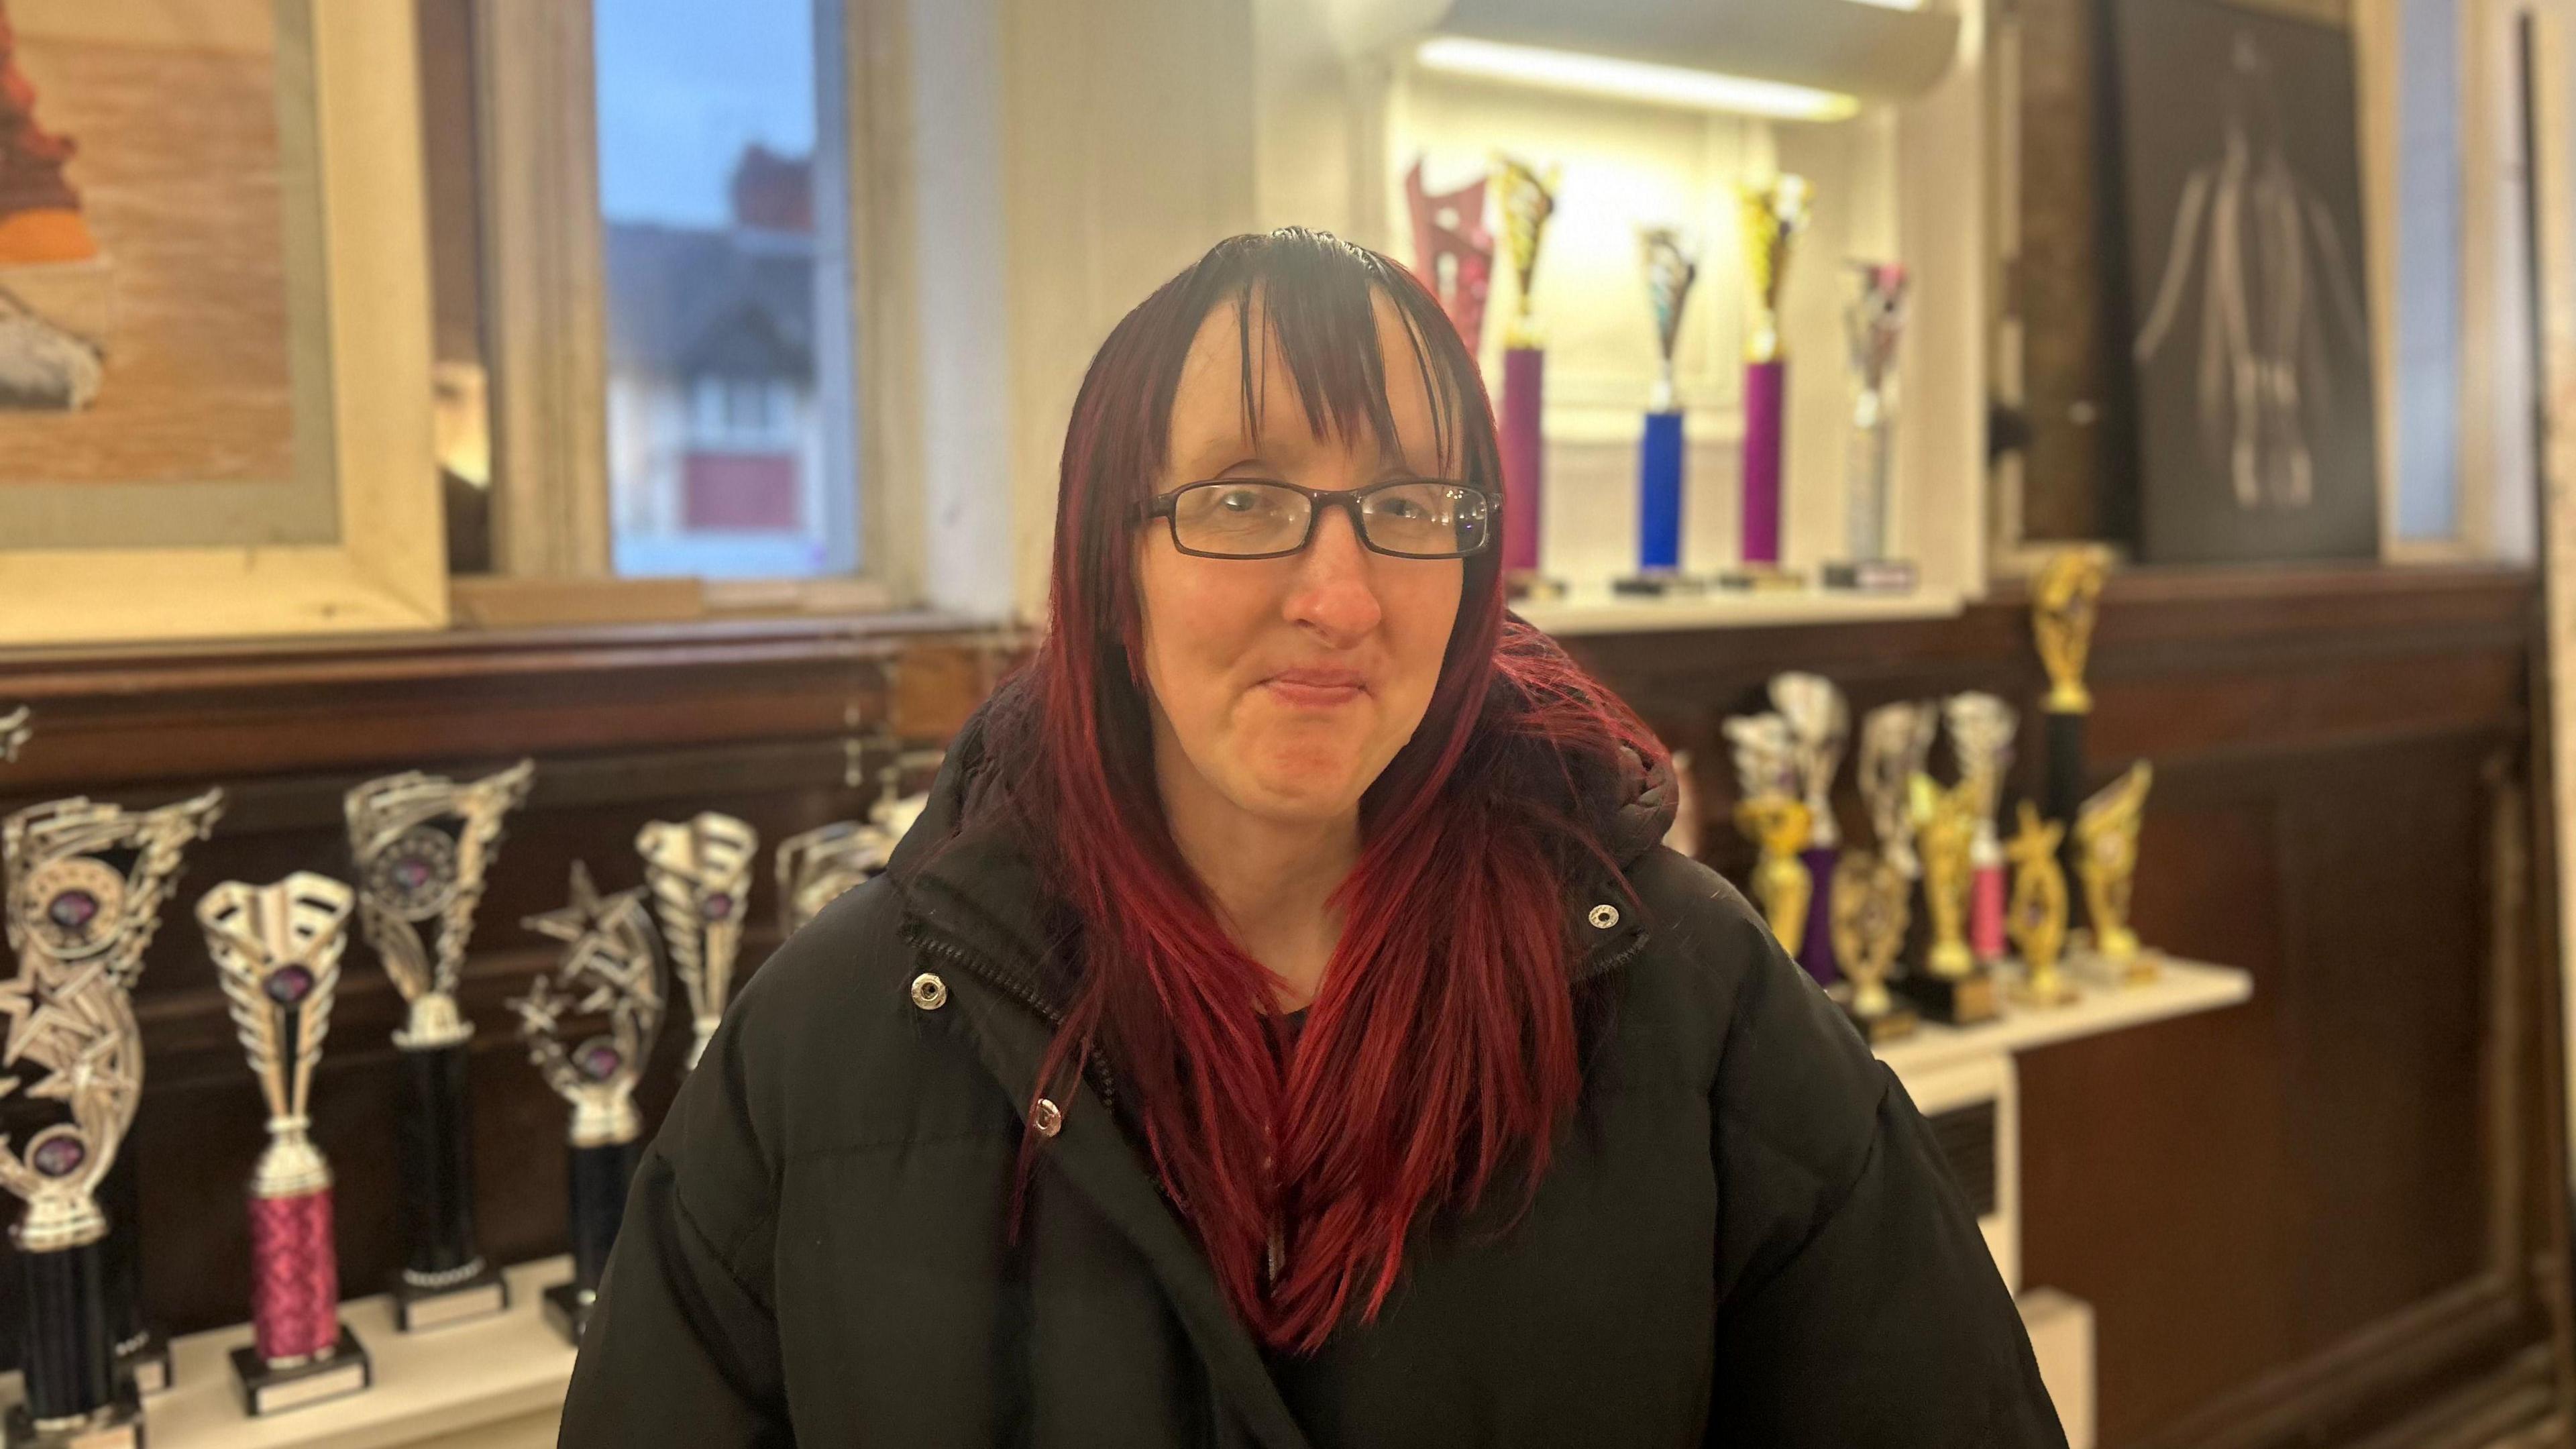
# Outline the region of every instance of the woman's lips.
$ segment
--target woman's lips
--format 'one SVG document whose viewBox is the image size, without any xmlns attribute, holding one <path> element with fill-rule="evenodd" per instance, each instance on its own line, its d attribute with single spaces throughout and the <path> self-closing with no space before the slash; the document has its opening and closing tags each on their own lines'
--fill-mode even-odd
<svg viewBox="0 0 2576 1449">
<path fill-rule="evenodd" d="M 1281 703 L 1298 708 L 1328 708 L 1352 702 L 1368 691 L 1365 677 L 1355 671 L 1327 669 L 1291 669 L 1270 677 L 1261 684 Z"/>
</svg>

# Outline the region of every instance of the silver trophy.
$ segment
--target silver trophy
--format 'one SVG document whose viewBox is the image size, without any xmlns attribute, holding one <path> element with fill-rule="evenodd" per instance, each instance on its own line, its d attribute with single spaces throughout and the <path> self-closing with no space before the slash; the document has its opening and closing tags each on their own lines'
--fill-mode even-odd
<svg viewBox="0 0 2576 1449">
<path fill-rule="evenodd" d="M 14 761 L 18 751 L 32 735 L 31 721 L 32 711 L 26 705 L 0 716 L 0 764 Z"/>
<path fill-rule="evenodd" d="M 137 1378 L 121 1355 L 146 1349 L 136 1289 L 140 1256 L 132 1193 L 108 1182 L 139 1102 L 145 1061 L 130 997 L 188 843 L 206 836 L 221 811 L 220 790 L 140 813 L 76 798 L 29 807 L 0 822 L 0 858 L 6 861 L 6 936 L 17 957 L 17 974 L 0 986 L 0 1014 L 8 1018 L 0 1092 L 58 1104 L 68 1119 L 37 1131 L 19 1151 L 0 1136 L 0 1183 L 28 1205 L 13 1233 L 27 1313 L 22 1350 L 27 1402 L 11 1414 L 9 1443 L 49 1436 L 111 1445 L 139 1441 Z M 103 1184 L 116 1200 L 114 1217 L 99 1201 Z M 134 1184 L 130 1163 L 117 1181 Z M 104 857 L 127 857 L 121 870 Z"/>
<path fill-rule="evenodd" d="M 1908 881 L 1920 879 L 1923 866 L 1915 850 L 1910 791 L 1913 776 L 1923 772 L 1939 726 L 1940 708 L 1930 701 L 1892 703 L 1872 710 L 1863 719 L 1857 761 L 1857 784 L 1868 811 L 1882 858 Z"/>
<path fill-rule="evenodd" d="M 758 844 L 757 832 L 743 820 L 713 812 L 703 812 L 686 822 L 652 822 L 641 829 L 636 840 L 672 966 L 689 997 L 694 1035 L 685 1063 L 693 1070 L 719 1023 L 730 996 Z"/>
<path fill-rule="evenodd" d="M 340 1322 L 332 1173 L 310 1134 L 310 1095 L 336 993 L 355 895 L 343 882 L 300 871 L 267 887 L 227 881 L 202 896 L 196 911 L 251 1069 L 259 1079 L 268 1112 L 269 1141 L 251 1173 L 248 1210 L 252 1255 L 253 1342 L 230 1355 L 243 1400 L 255 1415 L 361 1392 L 371 1383 L 371 1362 L 353 1332 Z"/>
<path fill-rule="evenodd" d="M 1850 725 L 1848 707 L 1841 693 L 1830 681 L 1811 673 L 1785 672 L 1770 679 L 1768 692 L 1774 710 L 1788 724 L 1800 790 L 1811 816 L 1810 850 L 1837 848 L 1840 839 L 1831 801 L 1832 786 L 1848 741 Z"/>
<path fill-rule="evenodd" d="M 507 814 L 525 802 L 533 779 L 534 761 L 524 760 L 506 770 L 466 783 L 414 771 L 370 781 L 347 792 L 344 803 L 348 832 L 359 872 L 361 928 L 408 1007 L 407 1022 L 394 1036 L 398 1047 L 427 1049 L 463 1042 L 473 1034 L 457 1006 L 456 993 L 466 948 Z M 420 926 L 435 921 L 432 941 L 423 942 Z"/>
<path fill-rule="evenodd" d="M 782 840 L 775 857 L 781 939 L 794 934 L 842 894 L 885 871 L 895 849 L 928 804 L 928 794 L 896 795 L 907 761 L 900 761 L 880 771 L 883 793 L 865 821 L 836 821 Z M 933 763 L 939 758 L 935 751 L 926 757 Z"/>
<path fill-rule="evenodd" d="M 526 920 L 526 926 L 565 944 L 554 973 L 535 978 L 526 996 L 511 1003 L 520 1018 L 520 1036 L 550 1087 L 572 1107 L 568 1138 L 574 1278 L 545 1290 L 547 1316 L 576 1345 L 597 1294 L 623 1210 L 643 1125 L 632 1098 L 666 1009 L 653 929 L 639 888 L 601 897 L 583 864 L 573 863 L 568 906 Z M 600 1023 L 601 1029 L 567 1046 L 563 1032 L 567 1017 Z"/>
<path fill-rule="evenodd" d="M 1998 820 L 2004 776 L 2011 760 L 2018 719 L 2010 706 L 1992 694 L 1969 692 L 1949 697 L 1943 705 L 1959 780 L 1972 788 L 1976 819 L 1970 850 L 1973 890 L 1970 925 L 1971 943 L 1982 959 L 2000 960 L 2008 951 L 2005 917 L 2007 856 L 1999 835 Z"/>
<path fill-rule="evenodd" d="M 405 1025 L 394 1033 L 402 1075 L 398 1130 L 406 1262 L 395 1288 L 397 1323 L 406 1333 L 507 1309 L 508 1283 L 480 1254 L 475 1235 L 468 1053 L 472 1030 L 455 999 L 467 945 L 507 813 L 525 801 L 535 764 L 525 760 L 510 768 L 467 783 L 413 771 L 372 781 L 351 790 L 343 803 L 358 874 L 361 924 L 389 977 L 409 1005 Z M 430 942 L 419 933 L 423 923 L 435 923 Z"/>
<path fill-rule="evenodd" d="M 1775 712 L 1728 718 L 1723 725 L 1737 773 L 1740 798 L 1751 799 L 1775 796 L 1801 797 L 1802 789 L 1796 765 L 1794 737 L 1787 721 Z"/>
</svg>

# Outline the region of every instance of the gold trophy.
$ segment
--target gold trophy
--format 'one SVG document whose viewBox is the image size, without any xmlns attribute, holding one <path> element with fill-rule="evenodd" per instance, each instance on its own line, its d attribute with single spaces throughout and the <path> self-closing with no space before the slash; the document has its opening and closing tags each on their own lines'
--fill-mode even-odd
<svg viewBox="0 0 2576 1449">
<path fill-rule="evenodd" d="M 2046 816 L 2062 826 L 2071 827 L 2085 790 L 2085 724 L 2094 702 L 2084 679 L 2101 594 L 2110 566 L 2110 553 L 2097 545 L 2067 549 L 2051 557 L 2031 582 L 2033 637 L 2052 686 L 2042 705 L 2046 720 Z M 2061 865 L 2071 877 L 2077 871 L 2072 838 L 2064 843 Z"/>
<path fill-rule="evenodd" d="M 2143 949 L 2129 921 L 2143 811 L 2153 776 L 2152 765 L 2142 760 L 2080 807 L 2075 828 L 2079 874 L 2091 921 L 2090 940 L 2094 956 L 2119 972 L 2127 985 L 2139 985 L 2155 980 L 2161 966 L 2158 954 Z"/>
<path fill-rule="evenodd" d="M 1875 1045 L 1911 1034 L 1917 1022 L 1914 1013 L 1897 1004 L 1887 985 L 1909 924 L 1911 880 L 1892 863 L 1866 853 L 1854 852 L 1842 856 L 1834 876 L 1832 931 L 1843 980 L 1829 991 L 1867 1043 Z"/>
<path fill-rule="evenodd" d="M 652 822 L 641 828 L 636 841 L 674 971 L 688 994 L 694 1034 L 685 1065 L 693 1070 L 719 1023 L 730 997 L 758 844 L 757 832 L 745 821 L 715 812 L 703 812 L 686 822 Z"/>
<path fill-rule="evenodd" d="M 1924 771 L 1939 725 L 1938 707 L 1929 701 L 1891 703 L 1872 710 L 1863 718 L 1856 765 L 1857 786 L 1868 811 L 1880 855 L 1910 881 L 1920 877 L 1922 866 L 1914 847 L 1911 795 L 1912 779 Z"/>
<path fill-rule="evenodd" d="M 1810 222 L 1813 190 L 1803 178 L 1783 174 L 1761 185 L 1745 184 L 1738 187 L 1751 327 L 1747 342 L 1742 405 L 1744 431 L 1741 468 L 1740 565 L 1721 576 L 1722 585 L 1739 589 L 1797 588 L 1804 579 L 1782 567 L 1787 358 L 1780 322 L 1785 282 L 1795 241 Z"/>
<path fill-rule="evenodd" d="M 2067 936 L 2068 896 L 2065 875 L 2057 857 L 2064 833 L 2063 825 L 2042 821 L 2035 806 L 2026 800 L 2020 804 L 2020 831 L 2005 849 L 2016 870 L 2008 920 L 2009 931 L 2022 956 L 2028 975 L 2012 990 L 2016 1002 L 2051 1008 L 2071 1003 L 2079 996 L 2058 967 Z"/>
<path fill-rule="evenodd" d="M 1761 853 L 1753 878 L 1754 891 L 1776 936 L 1793 959 L 1801 955 L 1814 888 L 1812 875 L 1799 857 L 1810 842 L 1814 819 L 1803 797 L 1796 738 L 1787 720 L 1777 713 L 1731 718 L 1724 725 L 1738 772 L 1740 798 L 1734 816 L 1738 828 L 1756 843 Z"/>
<path fill-rule="evenodd" d="M 2000 1010 L 1992 976 L 1978 964 L 1965 934 L 1973 880 L 1973 848 L 1977 803 L 1976 787 L 1970 782 L 1943 789 L 1926 774 L 1914 775 L 1909 791 L 1911 821 L 1922 868 L 1923 889 L 1933 929 L 1925 970 L 1909 976 L 1906 988 L 1927 1017 L 1948 1025 L 1965 1026 L 1992 1019 Z"/>
</svg>

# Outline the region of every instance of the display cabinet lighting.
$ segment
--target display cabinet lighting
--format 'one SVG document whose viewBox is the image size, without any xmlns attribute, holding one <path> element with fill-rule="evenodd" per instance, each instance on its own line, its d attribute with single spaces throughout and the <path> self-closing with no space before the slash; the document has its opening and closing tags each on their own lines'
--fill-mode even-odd
<svg viewBox="0 0 2576 1449">
<path fill-rule="evenodd" d="M 1425 39 L 1416 50 L 1416 60 L 1426 69 L 1584 94 L 1786 120 L 1828 122 L 1849 119 L 1860 111 L 1860 101 L 1848 94 L 1790 84 L 1624 59 L 1451 36 Z"/>
</svg>

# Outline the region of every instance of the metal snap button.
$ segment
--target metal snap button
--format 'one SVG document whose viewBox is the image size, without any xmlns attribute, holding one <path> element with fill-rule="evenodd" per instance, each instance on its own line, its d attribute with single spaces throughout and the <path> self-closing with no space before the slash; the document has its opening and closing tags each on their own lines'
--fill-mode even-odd
<svg viewBox="0 0 2576 1449">
<path fill-rule="evenodd" d="M 1592 908 L 1588 917 L 1590 924 L 1597 929 L 1606 930 L 1616 926 L 1620 920 L 1620 912 L 1613 906 L 1604 902 Z"/>
<path fill-rule="evenodd" d="M 936 1010 L 944 1005 L 948 997 L 947 987 L 940 977 L 931 973 L 923 973 L 915 977 L 910 986 L 910 997 L 915 1005 L 924 1010 Z"/>
<path fill-rule="evenodd" d="M 1035 1103 L 1030 1114 L 1030 1125 L 1041 1138 L 1051 1138 L 1059 1132 L 1062 1124 L 1062 1112 L 1052 1100 L 1040 1097 Z"/>
</svg>

